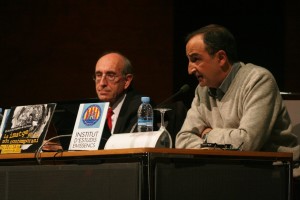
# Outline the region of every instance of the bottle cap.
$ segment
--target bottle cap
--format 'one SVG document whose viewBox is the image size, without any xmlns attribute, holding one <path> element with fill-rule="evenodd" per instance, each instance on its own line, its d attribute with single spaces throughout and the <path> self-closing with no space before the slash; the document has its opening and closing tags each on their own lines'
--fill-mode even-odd
<svg viewBox="0 0 300 200">
<path fill-rule="evenodd" d="M 149 103 L 150 101 L 150 97 L 141 97 L 141 101 L 144 103 Z"/>
</svg>

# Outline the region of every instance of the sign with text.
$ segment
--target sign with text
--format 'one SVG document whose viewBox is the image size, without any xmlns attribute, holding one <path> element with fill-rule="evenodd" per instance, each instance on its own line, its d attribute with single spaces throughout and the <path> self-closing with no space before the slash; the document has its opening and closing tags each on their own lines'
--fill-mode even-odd
<svg viewBox="0 0 300 200">
<path fill-rule="evenodd" d="M 69 150 L 97 150 L 101 139 L 104 126 L 109 105 L 108 101 L 101 103 L 96 103 L 80 104 L 71 140 L 69 147 Z"/>
</svg>

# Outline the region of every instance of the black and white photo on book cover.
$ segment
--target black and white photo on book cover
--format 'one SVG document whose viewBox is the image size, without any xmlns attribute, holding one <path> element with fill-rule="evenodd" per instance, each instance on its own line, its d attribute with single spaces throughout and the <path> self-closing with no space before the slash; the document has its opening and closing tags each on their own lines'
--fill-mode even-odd
<svg viewBox="0 0 300 200">
<path fill-rule="evenodd" d="M 47 133 L 48 128 L 55 109 L 56 105 L 55 103 L 51 103 L 47 104 L 41 104 L 20 106 L 12 107 L 8 116 L 7 117 L 4 129 L 1 137 L 0 144 L 1 154 L 8 153 L 16 153 L 35 152 L 42 144 L 44 140 Z"/>
</svg>

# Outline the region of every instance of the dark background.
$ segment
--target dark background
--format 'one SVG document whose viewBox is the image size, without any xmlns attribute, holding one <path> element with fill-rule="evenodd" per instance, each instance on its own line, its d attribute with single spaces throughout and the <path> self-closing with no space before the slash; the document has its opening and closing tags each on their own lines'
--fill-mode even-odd
<svg viewBox="0 0 300 200">
<path fill-rule="evenodd" d="M 0 64 L 1 68 L 0 91 L 0 105 L 4 107 L 8 106 L 52 102 L 96 97 L 92 76 L 96 62 L 101 54 L 106 51 L 113 50 L 120 51 L 131 60 L 135 68 L 135 88 L 159 103 L 178 90 L 183 84 L 187 83 L 193 88 L 182 98 L 189 107 L 197 83 L 195 79 L 187 75 L 187 60 L 185 54 L 185 36 L 192 31 L 208 24 L 215 23 L 223 25 L 230 29 L 237 39 L 240 60 L 246 63 L 251 62 L 265 67 L 273 73 L 281 91 L 292 92 L 299 92 L 298 79 L 299 70 L 298 61 L 300 54 L 300 15 L 298 11 L 300 7 L 299 1 L 295 0 L 274 1 L 270 0 L 242 0 L 238 1 L 222 0 L 209 1 L 197 0 L 66 0 L 1 0 L 0 5 Z"/>
</svg>

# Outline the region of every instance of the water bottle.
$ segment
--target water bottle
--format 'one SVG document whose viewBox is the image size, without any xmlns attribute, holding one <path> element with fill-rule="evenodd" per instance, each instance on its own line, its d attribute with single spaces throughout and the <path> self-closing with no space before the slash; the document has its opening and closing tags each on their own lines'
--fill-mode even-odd
<svg viewBox="0 0 300 200">
<path fill-rule="evenodd" d="M 142 97 L 141 99 L 142 103 L 139 107 L 137 115 L 138 119 L 137 126 L 138 132 L 146 132 L 153 131 L 153 110 L 151 105 L 150 104 L 150 98 L 148 97 Z"/>
</svg>

